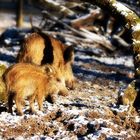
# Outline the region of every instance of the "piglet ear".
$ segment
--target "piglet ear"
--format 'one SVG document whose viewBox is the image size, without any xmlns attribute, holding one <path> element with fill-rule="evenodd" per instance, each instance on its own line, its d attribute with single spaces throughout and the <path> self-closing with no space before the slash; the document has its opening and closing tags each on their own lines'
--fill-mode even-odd
<svg viewBox="0 0 140 140">
<path fill-rule="evenodd" d="M 72 61 L 70 62 L 72 62 L 74 58 L 74 50 L 73 46 L 68 46 L 65 50 L 63 55 L 65 63 Z"/>
<path fill-rule="evenodd" d="M 53 73 L 53 69 L 51 67 L 47 66 L 46 65 L 45 71 L 48 73 Z"/>
<path fill-rule="evenodd" d="M 54 68 L 50 65 L 48 64 L 43 66 L 42 65 L 43 70 L 48 74 L 54 74 L 55 72 Z"/>
</svg>

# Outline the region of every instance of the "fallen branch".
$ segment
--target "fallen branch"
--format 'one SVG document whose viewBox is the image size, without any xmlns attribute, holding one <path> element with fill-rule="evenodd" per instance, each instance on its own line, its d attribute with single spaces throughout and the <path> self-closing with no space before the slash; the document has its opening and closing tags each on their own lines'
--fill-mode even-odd
<svg viewBox="0 0 140 140">
<path fill-rule="evenodd" d="M 86 37 L 92 39 L 90 40 L 94 40 L 97 44 L 98 43 L 102 45 L 108 49 L 112 51 L 114 51 L 116 48 L 113 46 L 112 45 L 110 41 L 105 37 L 101 35 L 100 35 L 90 32 L 87 30 L 83 28 L 80 28 L 80 30 L 84 32 Z"/>
<path fill-rule="evenodd" d="M 120 44 L 120 46 L 128 50 L 129 48 L 130 50 L 130 46 L 132 46 L 123 39 L 117 35 L 114 35 L 113 34 L 112 39 L 116 41 Z"/>
<path fill-rule="evenodd" d="M 99 17 L 101 13 L 99 9 L 94 9 L 96 10 L 91 10 L 93 11 L 89 14 L 81 17 L 77 19 L 71 21 L 71 26 L 74 28 L 80 29 L 78 28 L 85 25 L 87 26 L 90 25 L 93 25 L 93 22 Z"/>
<path fill-rule="evenodd" d="M 74 9 L 74 10 L 78 8 L 78 9 L 83 10 L 88 9 L 82 5 L 84 4 L 80 2 L 81 3 L 74 1 L 76 2 L 65 1 L 64 5 L 68 8 L 70 9 Z"/>
<path fill-rule="evenodd" d="M 47 9 L 47 10 L 51 9 L 49 10 L 55 12 L 58 14 L 62 17 L 63 16 L 72 16 L 76 14 L 71 10 L 67 8 L 64 6 L 63 6 L 56 2 L 52 0 L 40 0 L 41 3 L 43 7 Z"/>
<path fill-rule="evenodd" d="M 106 28 L 106 33 L 110 36 L 113 30 L 113 28 L 115 20 L 113 17 L 109 17 L 109 19 L 107 23 L 107 28 L 106 26 L 107 30 Z"/>
<path fill-rule="evenodd" d="M 46 11 L 43 11 L 43 13 L 44 17 L 51 19 L 51 20 L 56 22 L 57 23 L 61 24 L 65 27 L 70 30 L 74 33 L 81 37 L 89 39 L 96 43 L 98 43 L 105 47 L 107 47 L 105 48 L 111 51 L 114 51 L 115 49 L 112 45 L 110 41 L 103 36 L 102 35 L 98 35 L 94 33 L 92 33 L 86 30 L 81 28 L 80 30 L 82 31 L 80 31 L 75 29 L 63 22 L 58 19 Z"/>
<path fill-rule="evenodd" d="M 93 41 L 91 39 L 84 38 L 84 39 L 82 38 L 74 36 L 68 33 L 64 33 L 64 32 L 54 32 L 54 31 L 42 31 L 43 33 L 45 33 L 45 34 L 49 34 L 49 35 L 54 36 L 54 35 L 59 35 L 66 38 L 69 38 L 69 40 L 76 40 L 74 42 L 76 42 L 76 41 L 84 42 L 84 43 L 92 43 L 93 44 Z M 71 41 L 70 42 L 71 42 Z M 72 41 L 73 42 L 73 41 Z"/>
</svg>

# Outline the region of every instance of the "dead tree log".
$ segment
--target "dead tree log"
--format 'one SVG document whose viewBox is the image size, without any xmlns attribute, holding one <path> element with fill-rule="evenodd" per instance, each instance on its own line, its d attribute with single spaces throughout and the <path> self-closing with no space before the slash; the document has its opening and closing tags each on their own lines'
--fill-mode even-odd
<svg viewBox="0 0 140 140">
<path fill-rule="evenodd" d="M 130 106 L 134 104 L 135 108 L 136 107 L 140 106 L 140 91 L 139 84 L 137 84 L 140 80 L 140 74 L 139 70 L 140 66 L 140 33 L 140 18 L 131 10 L 119 2 L 118 2 L 115 0 L 83 0 L 81 1 L 87 2 L 87 1 L 93 4 L 100 5 L 98 6 L 102 7 L 107 9 L 105 10 L 110 9 L 115 15 L 117 12 L 118 16 L 119 16 L 123 17 L 126 22 L 126 27 L 132 30 L 132 40 L 133 42 L 131 47 L 132 47 L 133 52 L 132 52 L 134 57 L 135 75 L 135 81 L 133 81 L 129 84 L 127 88 L 124 92 L 124 94 L 128 94 L 129 89 L 130 90 L 135 90 L 133 91 L 129 91 L 130 95 L 127 95 L 127 100 L 128 100 L 127 104 L 131 105 Z M 134 93 L 137 92 L 137 94 L 135 94 L 136 98 L 135 101 L 132 101 L 131 97 L 132 97 L 131 93 Z M 133 86 L 135 88 L 129 88 Z M 133 84 L 134 83 L 136 84 Z M 139 90 L 136 90 L 137 89 Z"/>
</svg>

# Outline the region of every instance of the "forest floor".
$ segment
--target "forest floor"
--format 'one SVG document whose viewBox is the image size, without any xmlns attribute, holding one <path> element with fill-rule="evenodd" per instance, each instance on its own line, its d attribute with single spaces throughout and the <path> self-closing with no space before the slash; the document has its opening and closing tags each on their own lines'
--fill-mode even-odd
<svg viewBox="0 0 140 140">
<path fill-rule="evenodd" d="M 0 139 L 13 139 L 20 140 L 24 139 L 41 140 L 47 139 L 48 140 L 54 139 L 73 140 L 119 140 L 117 139 L 126 140 L 136 140 L 140 139 L 140 114 L 133 109 L 131 115 L 127 113 L 128 107 L 123 105 L 117 106 L 117 100 L 119 91 L 123 89 L 132 81 L 134 68 L 133 65 L 133 60 L 131 55 L 127 55 L 123 52 L 119 51 L 112 53 L 106 53 L 99 57 L 95 56 L 92 52 L 93 50 L 95 53 L 95 47 L 91 48 L 91 47 L 82 48 L 77 44 L 75 48 L 75 59 L 73 67 L 74 74 L 77 79 L 76 89 L 69 91 L 69 95 L 66 97 L 59 96 L 56 103 L 52 104 L 44 100 L 44 112 L 37 112 L 37 114 L 29 114 L 28 109 L 28 101 L 25 110 L 25 116 L 16 116 L 15 104 L 13 108 L 15 110 L 13 115 L 6 112 L 5 104 L 1 103 L 0 106 Z M 14 63 L 18 52 L 20 47 L 19 45 L 12 46 L 10 47 L 6 47 L 0 44 L 0 63 L 8 66 Z M 1 23 L 0 27 L 4 25 Z"/>
</svg>

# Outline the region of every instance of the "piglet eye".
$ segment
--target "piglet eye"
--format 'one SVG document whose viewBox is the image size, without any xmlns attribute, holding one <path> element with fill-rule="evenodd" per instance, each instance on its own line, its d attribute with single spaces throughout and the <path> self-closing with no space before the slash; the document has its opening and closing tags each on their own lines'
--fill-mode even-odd
<svg viewBox="0 0 140 140">
<path fill-rule="evenodd" d="M 56 78 L 57 82 L 61 82 L 61 81 L 58 77 L 57 80 Z"/>
</svg>

